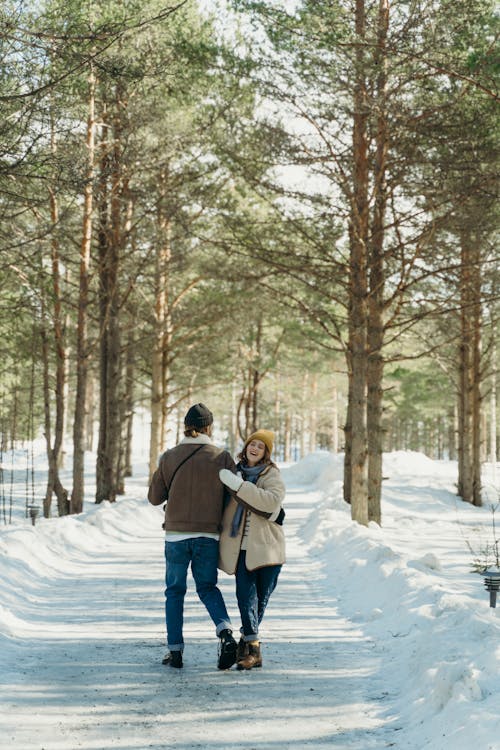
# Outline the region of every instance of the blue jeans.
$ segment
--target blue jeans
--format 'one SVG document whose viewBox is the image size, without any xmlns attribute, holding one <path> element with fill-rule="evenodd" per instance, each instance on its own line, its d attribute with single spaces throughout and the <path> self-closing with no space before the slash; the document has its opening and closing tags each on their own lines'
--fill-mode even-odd
<svg viewBox="0 0 500 750">
<path fill-rule="evenodd" d="M 236 574 L 236 594 L 242 622 L 242 629 L 243 639 L 248 642 L 258 640 L 258 629 L 261 622 L 270 597 L 276 586 L 282 565 L 272 565 L 249 572 L 246 567 L 246 550 L 241 550 L 239 556 Z"/>
<path fill-rule="evenodd" d="M 187 572 L 190 564 L 198 595 L 215 625 L 217 635 L 226 628 L 231 628 L 231 624 L 222 595 L 217 585 L 219 544 L 216 539 L 205 537 L 198 537 L 175 542 L 165 541 L 166 575 L 165 606 L 168 650 L 184 650 L 183 633 L 183 620 L 184 600 L 187 589 Z"/>
</svg>

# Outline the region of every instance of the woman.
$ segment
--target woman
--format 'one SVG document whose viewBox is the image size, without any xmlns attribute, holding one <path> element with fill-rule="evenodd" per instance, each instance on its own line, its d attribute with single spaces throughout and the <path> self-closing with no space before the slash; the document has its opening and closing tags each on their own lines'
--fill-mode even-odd
<svg viewBox="0 0 500 750">
<path fill-rule="evenodd" d="M 285 541 L 282 525 L 284 513 L 281 507 L 285 494 L 285 487 L 278 468 L 271 460 L 274 437 L 274 433 L 261 428 L 248 437 L 238 458 L 237 471 L 242 474 L 236 475 L 228 469 L 222 469 L 219 473 L 221 480 L 232 492 L 232 497 L 224 513 L 219 549 L 219 567 L 228 574 L 236 574 L 236 594 L 242 622 L 241 636 L 237 652 L 237 668 L 246 670 L 262 666 L 262 658 L 258 632 L 269 598 L 276 585 L 282 565 L 285 561 Z"/>
</svg>

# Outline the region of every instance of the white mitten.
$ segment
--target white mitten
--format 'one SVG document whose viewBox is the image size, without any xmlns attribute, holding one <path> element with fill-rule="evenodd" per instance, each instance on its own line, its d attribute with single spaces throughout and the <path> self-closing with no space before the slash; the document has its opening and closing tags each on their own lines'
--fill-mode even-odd
<svg viewBox="0 0 500 750">
<path fill-rule="evenodd" d="M 227 469 L 220 469 L 219 474 L 220 480 L 228 487 L 236 493 L 243 483 L 243 479 Z"/>
</svg>

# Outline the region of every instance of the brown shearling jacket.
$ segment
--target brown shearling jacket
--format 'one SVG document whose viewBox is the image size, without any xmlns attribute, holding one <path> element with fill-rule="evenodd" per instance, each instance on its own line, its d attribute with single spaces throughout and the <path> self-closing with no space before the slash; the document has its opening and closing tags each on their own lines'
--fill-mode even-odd
<svg viewBox="0 0 500 750">
<path fill-rule="evenodd" d="M 228 452 L 216 446 L 207 435 L 201 434 L 195 438 L 184 438 L 177 446 L 168 450 L 161 456 L 158 467 L 152 478 L 148 493 L 148 501 L 155 506 L 166 502 L 164 527 L 166 531 L 220 533 L 225 498 L 227 490 L 219 479 L 219 470 L 223 468 L 235 469 L 234 461 Z M 172 481 L 173 474 L 182 461 L 189 456 L 187 460 L 181 465 Z M 195 454 L 190 456 L 198 448 Z"/>
</svg>

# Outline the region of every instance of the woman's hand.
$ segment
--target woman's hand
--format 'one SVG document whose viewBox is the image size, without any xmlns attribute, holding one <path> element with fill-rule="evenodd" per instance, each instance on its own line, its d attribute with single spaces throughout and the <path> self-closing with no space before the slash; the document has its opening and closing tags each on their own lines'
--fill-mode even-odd
<svg viewBox="0 0 500 750">
<path fill-rule="evenodd" d="M 237 492 L 243 483 L 243 479 L 230 471 L 229 469 L 220 469 L 219 474 L 220 480 L 228 487 L 235 492 Z"/>
</svg>

